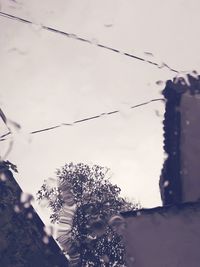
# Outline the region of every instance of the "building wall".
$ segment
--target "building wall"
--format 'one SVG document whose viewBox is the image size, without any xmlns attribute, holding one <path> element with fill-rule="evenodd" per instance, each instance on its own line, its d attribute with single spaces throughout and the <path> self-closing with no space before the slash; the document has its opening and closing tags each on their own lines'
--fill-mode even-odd
<svg viewBox="0 0 200 267">
<path fill-rule="evenodd" d="M 181 140 L 180 144 L 181 166 L 182 193 L 182 202 L 192 201 L 196 201 L 200 199 L 200 94 L 191 95 L 188 91 L 182 97 L 180 109 L 181 115 Z"/>
<path fill-rule="evenodd" d="M 67 260 L 55 241 L 51 236 L 48 236 L 44 229 L 44 224 L 34 210 L 27 198 L 27 202 L 22 203 L 21 198 L 22 191 L 14 178 L 12 172 L 9 170 L 11 165 L 6 162 L 0 162 L 0 236 L 0 266 L 3 267 L 68 267 L 69 265 Z"/>
<path fill-rule="evenodd" d="M 163 124 L 164 128 L 164 149 L 168 156 L 164 163 L 160 181 L 161 196 L 163 201 L 164 207 L 125 213 L 124 212 L 121 226 L 116 229 L 122 235 L 126 249 L 126 256 L 127 266 L 140 267 L 200 267 L 200 261 L 200 179 L 200 76 L 195 77 L 188 75 L 188 81 L 181 78 L 168 81 L 163 93 L 166 99 L 166 107 L 165 116 Z"/>
<path fill-rule="evenodd" d="M 171 205 L 184 202 L 197 201 L 200 197 L 200 163 L 199 165 L 200 152 L 200 76 L 194 77 L 190 75 L 187 76 L 188 82 L 180 78 L 172 81 L 168 81 L 164 90 L 163 89 L 163 94 L 166 100 L 166 104 L 165 115 L 163 123 L 164 137 L 164 149 L 168 157 L 164 163 L 160 180 L 160 188 L 162 200 L 164 205 Z"/>
<path fill-rule="evenodd" d="M 127 213 L 123 214 L 125 227 L 119 227 L 118 230 L 123 236 L 126 249 L 126 256 L 127 266 L 140 267 L 200 267 L 200 254 L 199 250 L 200 246 L 200 229 L 199 225 L 200 219 L 200 204 L 185 204 L 181 206 L 163 208 L 157 208 L 150 210 L 141 210 L 137 215 L 137 212 Z"/>
</svg>

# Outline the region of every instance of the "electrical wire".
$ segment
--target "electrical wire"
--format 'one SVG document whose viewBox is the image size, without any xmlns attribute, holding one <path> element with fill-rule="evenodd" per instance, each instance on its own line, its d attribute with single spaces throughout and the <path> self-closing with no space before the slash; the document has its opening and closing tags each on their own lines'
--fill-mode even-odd
<svg viewBox="0 0 200 267">
<path fill-rule="evenodd" d="M 30 132 L 31 135 L 40 133 L 53 130 L 59 128 L 66 126 L 74 126 L 78 124 L 87 122 L 93 120 L 98 119 L 103 117 L 113 115 L 122 112 L 122 111 L 118 109 L 119 110 L 115 110 L 108 112 L 104 112 L 97 115 L 85 118 L 78 120 L 76 120 L 71 123 L 61 123 L 57 125 L 55 125 L 51 127 L 35 130 Z M 165 101 L 165 99 L 163 98 L 156 98 L 158 99 L 153 99 L 139 104 L 135 105 L 129 107 L 128 110 L 130 110 L 144 106 L 149 104 L 153 102 L 161 101 Z M 12 134 L 11 133 L 10 131 L 0 136 L 0 141 L 6 141 L 8 136 Z"/>
<path fill-rule="evenodd" d="M 115 48 L 110 47 L 106 45 L 89 40 L 90 39 L 83 38 L 75 34 L 64 31 L 59 30 L 52 27 L 47 26 L 40 24 L 42 25 L 38 25 L 42 28 L 41 29 L 56 33 L 64 36 L 68 38 L 70 38 L 83 42 L 85 42 L 91 45 L 95 45 L 97 47 L 108 50 L 133 59 L 148 63 L 149 64 L 153 65 L 159 68 L 163 68 L 165 67 L 171 71 L 175 73 L 179 73 L 179 71 L 175 70 L 165 63 L 160 64 L 156 62 L 154 62 L 130 53 L 124 52 Z M 17 21 L 23 23 L 31 25 L 38 26 L 37 24 L 29 20 L 16 16 L 3 12 L 0 11 L 0 16 Z M 149 53 L 147 54 L 151 54 L 153 53 Z"/>
</svg>

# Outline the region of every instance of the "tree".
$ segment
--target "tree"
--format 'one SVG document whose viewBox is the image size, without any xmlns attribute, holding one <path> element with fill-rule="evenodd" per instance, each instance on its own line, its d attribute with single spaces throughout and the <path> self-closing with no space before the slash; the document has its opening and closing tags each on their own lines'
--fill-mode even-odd
<svg viewBox="0 0 200 267">
<path fill-rule="evenodd" d="M 58 241 L 70 258 L 72 266 L 124 266 L 124 247 L 120 235 L 116 233 L 109 223 L 112 216 L 118 215 L 123 211 L 131 210 L 137 208 L 139 204 L 132 204 L 120 196 L 120 188 L 116 185 L 111 184 L 106 175 L 109 169 L 95 165 L 91 167 L 82 163 L 76 164 L 71 163 L 66 165 L 56 172 L 57 181 L 57 185 L 50 185 L 46 180 L 38 194 L 38 200 L 46 199 L 52 211 L 51 218 L 52 222 L 57 222 L 62 226 L 59 234 Z"/>
</svg>

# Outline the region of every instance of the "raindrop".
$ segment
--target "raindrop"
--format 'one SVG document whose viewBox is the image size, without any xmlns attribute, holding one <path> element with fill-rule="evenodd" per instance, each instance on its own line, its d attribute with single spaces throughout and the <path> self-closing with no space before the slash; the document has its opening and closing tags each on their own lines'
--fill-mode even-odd
<svg viewBox="0 0 200 267">
<path fill-rule="evenodd" d="M 21 129 L 21 125 L 18 123 L 9 119 L 9 124 L 11 124 L 16 130 L 20 130 Z"/>
<path fill-rule="evenodd" d="M 95 38 L 94 37 L 91 41 L 92 44 L 97 45 L 98 44 L 98 40 Z"/>
<path fill-rule="evenodd" d="M 52 236 L 53 234 L 53 227 L 51 226 L 44 226 L 44 230 L 47 235 L 48 236 Z"/>
<path fill-rule="evenodd" d="M 42 26 L 43 25 L 34 23 L 30 26 L 32 26 L 33 30 L 38 31 L 40 31 L 42 28 Z"/>
<path fill-rule="evenodd" d="M 188 120 L 186 120 L 186 125 L 190 125 L 190 121 Z"/>
<path fill-rule="evenodd" d="M 156 85 L 160 86 L 163 85 L 163 81 L 162 80 L 158 80 L 157 82 L 156 80 Z"/>
<path fill-rule="evenodd" d="M 91 240 L 93 240 L 97 239 L 97 236 L 93 235 L 87 235 L 87 238 Z"/>
<path fill-rule="evenodd" d="M 143 53 L 145 54 L 145 55 L 153 57 L 154 56 L 153 53 L 147 51 Z"/>
<path fill-rule="evenodd" d="M 166 153 L 164 153 L 164 160 L 167 160 L 168 158 L 168 154 Z"/>
<path fill-rule="evenodd" d="M 183 85 L 191 86 L 189 85 L 191 85 L 187 74 L 185 74 L 182 76 L 183 82 L 184 80 Z"/>
<path fill-rule="evenodd" d="M 155 110 L 155 112 L 156 116 L 160 117 L 161 115 L 159 111 L 160 110 Z"/>
<path fill-rule="evenodd" d="M 165 68 L 170 68 L 166 63 L 162 62 L 159 64 L 159 67 L 160 69 Z"/>
<path fill-rule="evenodd" d="M 30 204 L 31 203 L 28 202 L 24 203 L 24 207 L 27 208 L 31 207 L 30 206 Z"/>
<path fill-rule="evenodd" d="M 17 213 L 21 212 L 20 211 L 20 209 L 18 205 L 15 205 L 14 207 L 14 211 Z"/>
<path fill-rule="evenodd" d="M 0 173 L 0 181 L 1 181 L 5 182 L 7 179 L 5 174 L 4 173 Z"/>
<path fill-rule="evenodd" d="M 135 262 L 135 258 L 134 257 L 130 257 L 129 259 L 131 263 L 134 263 Z"/>
<path fill-rule="evenodd" d="M 75 34 L 69 34 L 68 36 L 71 38 L 76 39 L 77 37 L 77 35 Z"/>
<path fill-rule="evenodd" d="M 113 26 L 113 24 L 104 24 L 105 27 L 109 28 Z"/>
<path fill-rule="evenodd" d="M 74 205 L 74 198 L 71 192 L 68 191 L 70 190 L 65 190 L 67 191 L 62 192 L 62 197 L 64 201 L 67 205 L 71 207 L 72 206 Z"/>
<path fill-rule="evenodd" d="M 29 202 L 33 200 L 33 196 L 30 194 L 22 192 L 21 195 L 20 199 L 21 203 L 31 203 Z"/>
<path fill-rule="evenodd" d="M 48 244 L 49 242 L 49 237 L 48 236 L 44 236 L 43 239 L 43 243 Z"/>
<path fill-rule="evenodd" d="M 165 187 L 169 186 L 169 182 L 170 181 L 166 180 L 163 185 Z"/>
<path fill-rule="evenodd" d="M 116 228 L 120 226 L 124 223 L 124 220 L 122 216 L 117 215 L 112 217 L 111 218 L 109 221 L 109 225 L 115 228 L 116 226 Z"/>
<path fill-rule="evenodd" d="M 49 200 L 46 198 L 42 198 L 44 199 L 39 200 L 39 204 L 41 208 L 47 208 L 49 205 Z"/>
<path fill-rule="evenodd" d="M 136 213 L 136 217 L 137 215 L 138 217 L 142 215 L 143 214 L 139 211 L 137 211 Z"/>
<path fill-rule="evenodd" d="M 28 220 L 29 219 L 32 219 L 33 218 L 33 214 L 29 212 L 27 215 Z"/>
<path fill-rule="evenodd" d="M 45 180 L 45 183 L 48 188 L 53 188 L 58 186 L 58 180 L 54 178 L 47 178 L 49 179 Z"/>
<path fill-rule="evenodd" d="M 104 255 L 100 258 L 104 261 L 102 262 L 109 263 L 109 259 L 108 255 Z"/>
<path fill-rule="evenodd" d="M 197 71 L 193 70 L 190 74 L 191 76 L 197 79 L 199 79 L 199 75 Z"/>
</svg>

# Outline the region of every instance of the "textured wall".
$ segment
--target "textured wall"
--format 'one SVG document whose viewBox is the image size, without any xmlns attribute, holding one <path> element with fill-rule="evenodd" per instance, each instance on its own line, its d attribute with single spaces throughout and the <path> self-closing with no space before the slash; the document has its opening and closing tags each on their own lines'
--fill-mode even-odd
<svg viewBox="0 0 200 267">
<path fill-rule="evenodd" d="M 172 81 L 168 81 L 163 93 L 166 99 L 166 106 L 164 122 L 164 149 L 168 156 L 164 164 L 160 181 L 160 187 L 163 204 L 167 206 L 147 210 L 143 210 L 123 214 L 124 222 L 121 226 L 126 227 L 118 227 L 118 231 L 122 234 L 126 248 L 126 258 L 128 266 L 143 267 L 200 267 L 200 255 L 199 251 L 200 243 L 200 202 L 198 202 L 200 198 L 200 96 L 200 76 L 194 76 L 188 75 L 185 80 L 181 77 Z"/>
<path fill-rule="evenodd" d="M 192 95 L 188 92 L 183 95 L 180 108 L 181 116 L 181 141 L 180 145 L 181 163 L 181 169 L 182 191 L 182 202 L 191 201 L 196 201 L 200 199 L 200 93 Z"/>
<path fill-rule="evenodd" d="M 161 176 L 160 183 L 161 196 L 164 205 L 174 204 L 199 200 L 200 196 L 200 166 L 199 162 L 200 150 L 200 143 L 199 139 L 200 135 L 200 76 L 193 77 L 195 76 L 188 75 L 186 81 L 182 78 L 176 79 L 172 81 L 168 81 L 164 90 L 163 93 L 166 99 L 166 105 L 165 116 L 163 124 L 164 134 L 164 149 L 168 156 L 164 164 Z"/>
<path fill-rule="evenodd" d="M 126 258 L 128 266 L 139 267 L 200 267 L 200 255 L 199 251 L 200 243 L 200 229 L 199 225 L 200 219 L 200 204 L 196 203 L 197 204 L 184 204 L 180 206 L 164 208 L 165 207 L 148 210 L 142 210 L 138 212 L 127 213 L 123 214 L 125 227 L 119 227 L 118 230 L 123 236 L 126 249 Z"/>
</svg>

